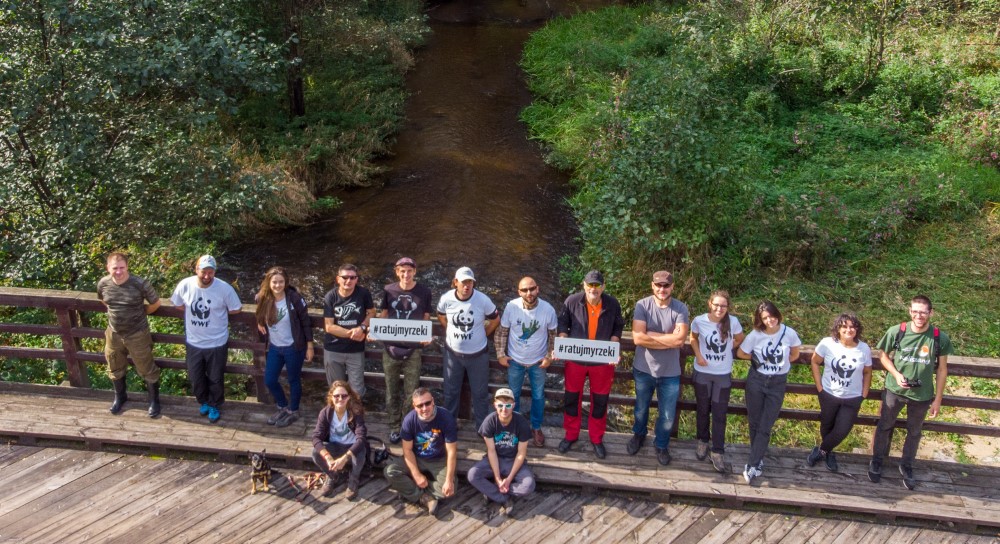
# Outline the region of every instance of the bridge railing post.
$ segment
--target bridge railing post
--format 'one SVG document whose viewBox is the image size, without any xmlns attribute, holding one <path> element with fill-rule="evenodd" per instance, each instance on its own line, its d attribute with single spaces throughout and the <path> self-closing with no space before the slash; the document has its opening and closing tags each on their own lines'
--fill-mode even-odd
<svg viewBox="0 0 1000 544">
<path fill-rule="evenodd" d="M 71 385 L 75 387 L 89 387 L 90 383 L 86 365 L 77 355 L 82 349 L 82 344 L 79 338 L 73 336 L 72 329 L 79 326 L 80 320 L 79 312 L 64 306 L 55 308 L 60 331 L 62 346 L 65 358 L 68 377 Z"/>
</svg>

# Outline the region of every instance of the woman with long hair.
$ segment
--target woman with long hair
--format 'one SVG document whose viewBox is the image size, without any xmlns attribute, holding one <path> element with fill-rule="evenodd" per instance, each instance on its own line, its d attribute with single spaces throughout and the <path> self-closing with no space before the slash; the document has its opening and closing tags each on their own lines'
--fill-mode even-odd
<svg viewBox="0 0 1000 544">
<path fill-rule="evenodd" d="M 349 382 L 338 380 L 331 385 L 327 394 L 325 405 L 319 414 L 312 438 L 314 449 L 312 457 L 316 466 L 328 476 L 321 490 L 321 496 L 330 496 L 334 488 L 341 483 L 346 473 L 348 484 L 345 497 L 349 500 L 354 500 L 357 496 L 361 473 L 368 453 L 367 430 L 364 419 L 364 409 L 358 394 L 351 389 Z M 345 472 L 348 464 L 352 465 L 349 474 Z"/>
<path fill-rule="evenodd" d="M 817 388 L 820 407 L 820 424 L 821 444 L 813 449 L 807 458 L 807 464 L 811 467 L 824 457 L 827 470 L 838 472 L 838 465 L 833 451 L 847 436 L 854 424 L 862 403 L 869 390 L 872 377 L 872 357 L 870 347 L 862 339 L 863 328 L 859 319 L 854 314 L 842 313 L 835 320 L 831 328 L 829 337 L 823 338 L 816 347 L 811 359 L 812 374 Z M 821 377 L 820 365 L 824 366 Z"/>
<path fill-rule="evenodd" d="M 773 302 L 766 300 L 757 305 L 753 319 L 754 330 L 748 334 L 737 351 L 737 358 L 752 361 L 746 382 L 745 393 L 750 442 L 750 455 L 742 475 L 749 485 L 753 479 L 762 475 L 763 458 L 767 451 L 772 430 L 777 420 L 784 397 L 787 383 L 787 375 L 791 368 L 791 361 L 798 359 L 801 341 L 796 331 L 782 323 L 782 315 Z"/>
<path fill-rule="evenodd" d="M 299 407 L 301 396 L 301 370 L 304 362 L 312 359 L 314 353 L 312 325 L 304 299 L 291 284 L 288 274 L 282 267 L 272 267 L 266 273 L 255 299 L 257 304 L 256 317 L 258 328 L 267 345 L 265 372 L 265 383 L 278 406 L 276 412 L 267 420 L 268 424 L 280 427 L 288 426 L 299 418 Z M 283 367 L 287 372 L 290 399 L 286 399 L 284 389 L 278 381 Z"/>
<path fill-rule="evenodd" d="M 731 304 L 729 294 L 723 290 L 713 291 L 708 300 L 708 312 L 695 318 L 691 326 L 691 345 L 695 358 L 693 369 L 693 382 L 696 399 L 696 433 L 698 441 L 696 456 L 698 460 L 705 460 L 711 452 L 711 461 L 715 470 L 725 474 L 724 453 L 726 422 L 732 382 L 731 375 L 733 364 L 733 350 L 741 345 L 745 337 L 740 321 L 728 312 Z"/>
</svg>

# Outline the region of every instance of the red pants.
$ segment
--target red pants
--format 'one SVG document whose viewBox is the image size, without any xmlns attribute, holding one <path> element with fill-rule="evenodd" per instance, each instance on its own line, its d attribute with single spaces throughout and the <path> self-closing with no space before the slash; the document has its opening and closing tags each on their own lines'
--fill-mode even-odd
<svg viewBox="0 0 1000 544">
<path fill-rule="evenodd" d="M 589 376 L 590 380 L 591 404 L 591 410 L 588 421 L 588 425 L 590 441 L 595 444 L 602 443 L 606 428 L 607 407 L 615 370 L 615 365 L 606 364 L 594 365 L 588 365 L 567 361 L 565 367 L 565 387 L 564 420 L 565 440 L 574 441 L 579 438 L 581 427 L 582 392 L 585 380 Z"/>
</svg>

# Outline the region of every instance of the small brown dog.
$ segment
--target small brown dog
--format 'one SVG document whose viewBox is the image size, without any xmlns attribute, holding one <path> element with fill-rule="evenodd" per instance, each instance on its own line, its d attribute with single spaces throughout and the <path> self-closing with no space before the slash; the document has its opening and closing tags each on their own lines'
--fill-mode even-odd
<svg viewBox="0 0 1000 544">
<path fill-rule="evenodd" d="M 272 472 L 266 457 L 266 449 L 258 453 L 252 453 L 248 451 L 248 455 L 250 460 L 252 488 L 250 494 L 255 494 L 258 490 L 258 484 L 261 483 L 263 492 L 269 491 L 269 482 L 272 476 Z"/>
</svg>

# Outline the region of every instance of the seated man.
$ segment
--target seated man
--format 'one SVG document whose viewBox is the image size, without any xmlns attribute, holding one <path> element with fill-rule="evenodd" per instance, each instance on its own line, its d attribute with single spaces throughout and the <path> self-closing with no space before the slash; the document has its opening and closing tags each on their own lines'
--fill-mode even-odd
<svg viewBox="0 0 1000 544">
<path fill-rule="evenodd" d="M 385 468 L 385 475 L 390 487 L 398 492 L 403 499 L 414 503 L 419 502 L 427 507 L 429 514 L 436 515 L 439 500 L 454 495 L 457 458 L 457 426 L 454 416 L 445 409 L 436 406 L 433 396 L 427 388 L 419 387 L 412 394 L 413 410 L 404 417 L 400 433 L 402 440 L 403 458 L 395 460 Z"/>
<path fill-rule="evenodd" d="M 468 479 L 475 488 L 484 494 L 486 500 L 501 503 L 501 512 L 509 517 L 512 513 L 515 497 L 522 497 L 534 492 L 536 479 L 526 464 L 528 441 L 533 436 L 529 421 L 521 414 L 513 411 L 514 395 L 510 388 L 499 388 L 495 395 L 495 412 L 488 415 L 478 431 L 485 441 L 487 455 L 469 470 Z"/>
</svg>

